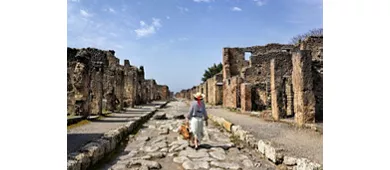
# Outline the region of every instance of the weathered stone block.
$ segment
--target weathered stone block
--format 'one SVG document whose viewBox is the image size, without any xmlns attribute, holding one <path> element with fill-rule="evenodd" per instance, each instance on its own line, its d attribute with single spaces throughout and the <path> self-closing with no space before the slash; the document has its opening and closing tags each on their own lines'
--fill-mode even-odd
<svg viewBox="0 0 390 170">
<path fill-rule="evenodd" d="M 99 143 L 93 142 L 90 143 L 84 146 L 81 150 L 83 152 L 87 154 L 91 161 L 92 165 L 95 164 L 104 157 L 104 147 L 102 147 Z"/>
<path fill-rule="evenodd" d="M 105 139 L 101 139 L 103 138 L 96 140 L 96 143 L 99 143 L 102 147 L 104 150 L 104 154 L 109 154 L 110 152 L 110 146 L 111 148 L 110 143 L 110 141 Z"/>
<path fill-rule="evenodd" d="M 268 145 L 267 143 L 262 140 L 259 140 L 258 145 L 258 151 L 263 154 L 265 154 L 265 150 L 267 144 Z"/>
<path fill-rule="evenodd" d="M 292 166 L 297 164 L 297 158 L 286 156 L 284 156 L 283 160 L 283 164 L 287 165 Z"/>
<path fill-rule="evenodd" d="M 301 159 L 297 159 L 297 161 L 296 170 L 319 170 L 321 169 L 321 165 L 310 161 L 309 160 L 304 158 L 299 158 Z"/>
<path fill-rule="evenodd" d="M 115 149 L 120 140 L 120 132 L 117 130 L 111 130 L 113 131 L 106 132 L 103 136 L 103 137 L 101 138 L 106 139 L 110 142 L 110 146 L 109 148 L 110 152 Z"/>
<path fill-rule="evenodd" d="M 68 160 L 67 163 L 67 170 L 80 170 L 81 166 L 80 168 L 80 163 L 78 161 L 74 160 Z"/>
<path fill-rule="evenodd" d="M 75 153 L 71 153 L 70 156 L 80 164 L 80 168 L 78 169 L 84 170 L 88 169 L 88 168 L 91 164 L 91 160 L 87 154 L 86 153 L 82 153 L 76 152 Z"/>
</svg>

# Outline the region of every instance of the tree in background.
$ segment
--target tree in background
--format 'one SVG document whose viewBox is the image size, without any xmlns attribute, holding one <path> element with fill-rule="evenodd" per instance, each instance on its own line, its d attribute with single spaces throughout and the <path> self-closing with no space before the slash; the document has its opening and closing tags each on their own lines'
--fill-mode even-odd
<svg viewBox="0 0 390 170">
<path fill-rule="evenodd" d="M 214 62 L 214 65 L 205 70 L 205 74 L 204 72 L 202 79 L 203 82 L 208 81 L 206 80 L 212 77 L 222 71 L 222 63 L 219 63 L 217 66 Z"/>
<path fill-rule="evenodd" d="M 303 34 L 301 34 L 297 35 L 292 38 L 291 37 L 290 44 L 297 44 L 301 41 L 302 41 L 306 38 L 310 36 L 323 36 L 323 28 L 315 28 L 317 29 L 313 29 Z"/>
</svg>

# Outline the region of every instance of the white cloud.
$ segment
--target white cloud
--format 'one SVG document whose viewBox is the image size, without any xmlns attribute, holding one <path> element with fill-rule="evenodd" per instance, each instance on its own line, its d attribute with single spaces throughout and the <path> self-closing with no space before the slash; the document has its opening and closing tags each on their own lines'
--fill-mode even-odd
<svg viewBox="0 0 390 170">
<path fill-rule="evenodd" d="M 242 9 L 238 7 L 234 7 L 230 10 L 235 11 L 242 11 Z"/>
<path fill-rule="evenodd" d="M 187 8 L 178 6 L 177 8 L 181 11 L 180 12 L 184 13 L 182 12 L 188 12 L 190 10 Z"/>
<path fill-rule="evenodd" d="M 254 1 L 258 6 L 262 6 L 266 4 L 266 0 L 254 0 Z"/>
<path fill-rule="evenodd" d="M 210 2 L 213 0 L 194 0 L 194 2 L 207 2 L 205 3 Z"/>
<path fill-rule="evenodd" d="M 107 9 L 110 11 L 108 12 L 115 13 L 117 12 L 112 8 Z"/>
<path fill-rule="evenodd" d="M 160 19 L 152 18 L 153 21 L 152 24 L 153 25 L 156 27 L 161 27 Z"/>
<path fill-rule="evenodd" d="M 92 17 L 92 14 L 91 14 L 84 10 L 80 10 L 80 14 L 85 17 Z"/>
<path fill-rule="evenodd" d="M 144 21 L 140 21 L 141 28 L 142 26 L 146 26 L 146 23 Z"/>
<path fill-rule="evenodd" d="M 151 19 L 153 20 L 151 25 L 149 25 L 145 22 L 144 21 L 140 21 L 140 24 L 141 28 L 134 30 L 137 35 L 137 38 L 140 38 L 149 36 L 156 33 L 156 29 L 157 31 L 161 26 L 162 28 L 161 22 L 160 24 L 160 19 L 154 18 Z"/>
</svg>

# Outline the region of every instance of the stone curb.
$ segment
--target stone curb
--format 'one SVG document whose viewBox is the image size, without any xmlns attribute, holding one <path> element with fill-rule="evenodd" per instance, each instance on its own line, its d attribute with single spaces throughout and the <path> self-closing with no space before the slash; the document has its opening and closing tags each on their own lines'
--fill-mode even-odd
<svg viewBox="0 0 390 170">
<path fill-rule="evenodd" d="M 276 165 L 282 164 L 287 166 L 288 169 L 297 170 L 322 170 L 323 166 L 322 165 L 309 160 L 305 158 L 296 158 L 284 155 L 280 152 L 284 150 L 283 148 L 279 148 L 272 146 L 272 143 L 268 141 L 255 139 L 255 138 L 250 132 L 246 131 L 240 126 L 232 123 L 228 121 L 223 118 L 209 114 L 209 119 L 221 126 L 227 131 L 240 138 L 240 140 L 245 142 L 251 147 L 259 152 Z"/>
<path fill-rule="evenodd" d="M 121 141 L 125 139 L 127 135 L 131 133 L 131 132 L 151 118 L 158 109 L 153 109 L 153 110 L 139 117 L 135 120 L 132 120 L 125 124 L 113 130 L 107 131 L 109 132 L 104 133 L 102 137 L 98 139 L 88 143 L 77 152 L 70 153 L 68 156 L 67 165 L 67 170 L 85 170 L 94 165 L 101 160 L 106 156 L 112 152 L 119 145 Z M 160 108 L 164 107 L 170 102 L 168 101 L 162 104 Z"/>
</svg>

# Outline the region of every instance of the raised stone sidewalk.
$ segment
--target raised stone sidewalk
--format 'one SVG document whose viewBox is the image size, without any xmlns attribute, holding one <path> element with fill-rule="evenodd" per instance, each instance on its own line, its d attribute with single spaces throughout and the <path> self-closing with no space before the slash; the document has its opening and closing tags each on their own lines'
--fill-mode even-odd
<svg viewBox="0 0 390 170">
<path fill-rule="evenodd" d="M 156 101 L 149 104 L 138 106 L 135 108 L 127 109 L 123 112 L 110 114 L 108 117 L 104 117 L 97 120 L 92 120 L 87 124 L 77 127 L 69 129 L 67 133 L 67 141 L 68 163 L 68 169 L 84 169 L 96 163 L 116 148 L 120 141 L 138 126 L 151 117 L 156 110 L 165 106 L 169 102 L 165 101 Z"/>
<path fill-rule="evenodd" d="M 288 124 L 279 122 L 270 122 L 257 118 L 246 115 L 236 113 L 220 108 L 216 109 L 211 107 L 208 111 L 210 119 L 223 127 L 241 140 L 246 142 L 254 149 L 255 149 L 275 164 L 285 166 L 289 169 L 298 169 L 307 170 L 322 169 L 322 134 L 308 129 L 296 128 Z"/>
</svg>

